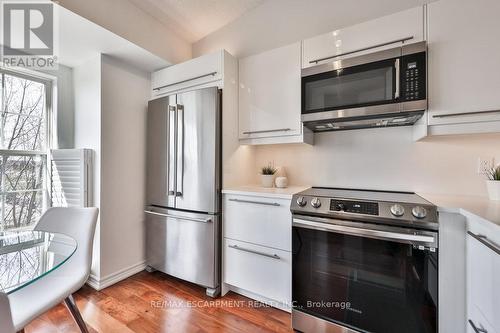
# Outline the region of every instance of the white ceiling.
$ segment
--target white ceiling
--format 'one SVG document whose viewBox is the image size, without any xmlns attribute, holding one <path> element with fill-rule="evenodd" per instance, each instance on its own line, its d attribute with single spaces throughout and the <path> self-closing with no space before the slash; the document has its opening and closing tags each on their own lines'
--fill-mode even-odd
<svg viewBox="0 0 500 333">
<path fill-rule="evenodd" d="M 58 50 L 58 62 L 69 67 L 75 67 L 101 53 L 114 57 L 145 71 L 151 72 L 170 65 L 170 63 L 146 50 L 86 19 L 60 6 L 57 6 L 59 23 Z"/>
<path fill-rule="evenodd" d="M 269 0 L 131 0 L 135 5 L 150 15 L 154 17 L 189 42 L 194 42 L 215 31 L 233 21 L 246 12 Z"/>
</svg>

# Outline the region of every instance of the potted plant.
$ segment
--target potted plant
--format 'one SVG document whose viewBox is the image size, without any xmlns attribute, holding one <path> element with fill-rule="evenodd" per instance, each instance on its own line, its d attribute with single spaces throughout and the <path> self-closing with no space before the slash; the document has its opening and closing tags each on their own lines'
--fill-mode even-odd
<svg viewBox="0 0 500 333">
<path fill-rule="evenodd" d="M 261 168 L 261 186 L 269 188 L 273 187 L 274 180 L 274 176 L 277 171 L 277 170 L 270 162 L 268 165 Z"/>
<path fill-rule="evenodd" d="M 496 167 L 494 167 L 488 172 L 488 176 L 487 185 L 489 196 L 491 200 L 500 200 L 500 165 Z"/>
</svg>

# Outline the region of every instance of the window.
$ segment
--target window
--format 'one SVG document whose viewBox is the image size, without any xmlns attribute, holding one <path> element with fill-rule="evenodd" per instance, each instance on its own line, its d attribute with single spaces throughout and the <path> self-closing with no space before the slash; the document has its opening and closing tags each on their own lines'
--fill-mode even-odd
<svg viewBox="0 0 500 333">
<path fill-rule="evenodd" d="M 1 94 L 0 153 L 0 198 L 1 212 L 0 229 L 22 228 L 33 224 L 38 220 L 47 205 L 46 179 L 48 144 L 48 110 L 50 110 L 51 83 L 38 78 L 8 71 L 0 70 L 1 78 Z"/>
</svg>

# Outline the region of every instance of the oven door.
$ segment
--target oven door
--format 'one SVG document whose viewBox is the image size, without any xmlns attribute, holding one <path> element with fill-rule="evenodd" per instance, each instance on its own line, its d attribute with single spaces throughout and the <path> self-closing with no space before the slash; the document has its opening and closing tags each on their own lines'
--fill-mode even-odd
<svg viewBox="0 0 500 333">
<path fill-rule="evenodd" d="M 349 332 L 351 330 L 340 330 L 339 326 L 356 331 L 384 333 L 396 332 L 417 333 L 437 332 L 438 272 L 437 233 L 398 227 L 317 218 L 311 219 L 294 216 L 292 239 L 292 272 L 293 326 L 298 331 Z"/>
<path fill-rule="evenodd" d="M 328 68 L 328 71 L 310 75 L 303 71 L 302 84 L 302 115 L 304 121 L 320 120 L 325 117 L 329 118 L 336 117 L 367 116 L 371 114 L 370 106 L 384 105 L 398 103 L 400 95 L 400 57 L 352 66 L 335 69 Z M 341 112 L 327 112 L 338 110 L 350 109 L 355 108 L 362 110 L 366 115 L 355 111 L 353 115 L 349 110 L 345 110 L 345 114 Z M 399 112 L 399 105 L 394 105 L 394 108 L 386 107 L 387 112 Z M 373 112 L 379 112 L 376 107 Z M 314 68 L 308 70 L 314 72 Z"/>
</svg>

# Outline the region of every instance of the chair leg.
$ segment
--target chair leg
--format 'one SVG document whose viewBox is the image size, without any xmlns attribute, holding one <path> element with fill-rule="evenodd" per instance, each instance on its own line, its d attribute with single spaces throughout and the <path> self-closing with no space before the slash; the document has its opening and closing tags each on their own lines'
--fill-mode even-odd
<svg viewBox="0 0 500 333">
<path fill-rule="evenodd" d="M 72 295 L 69 295 L 65 300 L 65 304 L 70 312 L 73 318 L 77 324 L 80 329 L 82 333 L 89 333 L 89 332 L 85 323 L 80 313 Z"/>
</svg>

